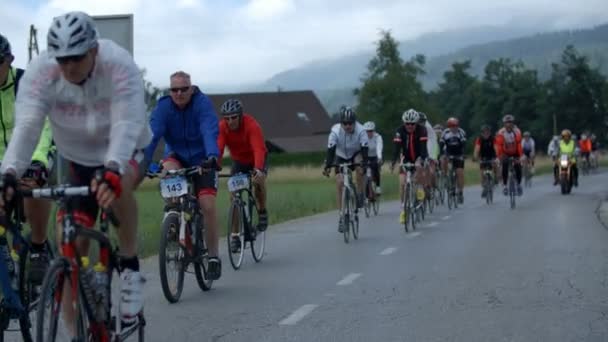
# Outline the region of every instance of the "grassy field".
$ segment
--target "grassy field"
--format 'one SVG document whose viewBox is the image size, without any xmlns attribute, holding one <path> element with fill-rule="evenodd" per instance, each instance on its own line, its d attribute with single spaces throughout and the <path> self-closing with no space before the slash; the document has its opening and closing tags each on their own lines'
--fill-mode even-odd
<svg viewBox="0 0 608 342">
<path fill-rule="evenodd" d="M 335 181 L 333 177 L 328 179 L 321 175 L 321 166 L 283 166 L 270 169 L 268 180 L 268 205 L 270 224 L 274 224 L 299 217 L 307 216 L 335 209 Z M 157 253 L 160 230 L 160 223 L 162 218 L 163 202 L 158 192 L 158 181 L 146 181 L 140 188 L 137 194 L 140 210 L 140 251 L 147 256 Z M 221 180 L 217 201 L 221 233 L 225 236 L 227 229 L 226 219 L 229 202 L 225 179 Z M 383 169 L 382 181 L 383 195 L 384 200 L 397 199 L 398 195 L 398 180 L 396 174 L 390 174 L 386 165 Z M 467 185 L 479 183 L 479 172 L 478 165 L 467 159 L 465 177 Z M 537 174 L 550 172 L 552 166 L 550 160 L 539 158 L 537 162 Z"/>
</svg>

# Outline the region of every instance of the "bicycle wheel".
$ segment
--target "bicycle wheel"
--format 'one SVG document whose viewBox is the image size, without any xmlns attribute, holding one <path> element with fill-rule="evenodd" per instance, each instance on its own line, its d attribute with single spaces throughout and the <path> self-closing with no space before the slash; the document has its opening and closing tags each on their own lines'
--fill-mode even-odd
<svg viewBox="0 0 608 342">
<path fill-rule="evenodd" d="M 404 226 L 405 233 L 409 233 L 409 221 L 411 213 L 409 212 L 410 192 L 410 185 L 406 183 L 403 198 L 403 210 L 405 217 L 404 224 L 403 222 Z"/>
<path fill-rule="evenodd" d="M 357 240 L 359 236 L 359 219 L 357 214 L 355 213 L 351 213 L 350 227 L 354 239 Z M 356 204 L 354 196 L 351 196 L 351 201 L 350 206 L 355 208 Z"/>
<path fill-rule="evenodd" d="M 197 214 L 191 223 L 192 227 L 199 230 L 197 236 L 195 243 L 195 249 L 199 254 L 199 259 L 194 262 L 193 265 L 195 272 L 196 279 L 200 289 L 203 291 L 208 291 L 212 288 L 213 280 L 208 279 L 207 275 L 208 269 L 208 263 L 209 257 L 208 252 L 205 241 L 205 227 L 201 223 L 201 216 Z"/>
<path fill-rule="evenodd" d="M 410 196 L 409 200 L 408 219 L 410 223 L 410 227 L 412 228 L 412 231 L 416 230 L 416 225 L 418 218 L 417 219 L 416 200 L 416 194 L 412 185 L 408 186 L 410 187 L 409 196 Z"/>
<path fill-rule="evenodd" d="M 48 269 L 44 279 L 40 296 L 40 300 L 37 308 L 35 340 L 37 342 L 72 341 L 70 330 L 61 316 L 62 310 L 64 290 L 71 291 L 69 280 L 70 275 L 68 271 L 69 263 L 66 258 L 61 257 L 53 261 Z M 88 336 L 88 321 L 83 304 L 83 299 L 82 292 L 79 288 L 76 309 L 74 313 L 75 321 L 75 328 L 70 329 L 76 331 L 78 338 L 75 340 L 82 341 L 95 341 L 94 336 Z"/>
<path fill-rule="evenodd" d="M 179 240 L 180 218 L 177 212 L 172 212 L 167 214 L 162 224 L 158 258 L 159 264 L 159 271 L 162 290 L 165 297 L 170 303 L 176 303 L 179 299 L 183 289 L 183 285 L 186 263 L 184 249 L 180 245 Z M 172 265 L 172 269 L 168 270 L 168 265 Z"/>
<path fill-rule="evenodd" d="M 265 250 L 265 241 L 266 231 L 259 231 L 257 228 L 257 224 L 253 223 L 259 223 L 258 210 L 253 199 L 249 197 L 250 203 L 250 221 L 249 228 L 255 230 L 255 238 L 250 243 L 251 248 L 252 256 L 255 262 L 259 262 L 263 259 Z"/>
<path fill-rule="evenodd" d="M 484 187 L 486 195 L 486 202 L 488 205 L 492 203 L 493 181 L 493 180 L 490 174 L 486 174 L 485 178 Z"/>
<path fill-rule="evenodd" d="M 240 200 L 236 199 L 232 203 L 230 207 L 228 216 L 227 235 L 228 253 L 231 264 L 234 270 L 238 270 L 242 263 L 244 256 L 245 243 L 244 234 L 244 212 Z M 232 235 L 233 227 L 237 228 L 239 241 L 240 243 L 238 250 L 233 250 L 232 242 L 234 236 Z"/>
<path fill-rule="evenodd" d="M 509 183 L 509 189 L 510 203 L 510 207 L 511 209 L 515 209 L 516 203 L 516 198 L 515 200 L 516 194 L 515 181 L 513 177 L 514 176 L 510 176 Z"/>
<path fill-rule="evenodd" d="M 35 293 L 36 289 L 28 277 L 30 271 L 29 256 L 29 248 L 23 244 L 19 252 L 18 282 L 19 290 L 18 292 L 21 303 L 26 311 L 23 316 L 19 318 L 19 323 L 22 339 L 26 342 L 32 341 L 31 327 L 31 323 L 35 317 L 35 313 L 33 310 L 39 301 Z"/>
<path fill-rule="evenodd" d="M 364 210 L 366 218 L 369 218 L 372 210 L 373 193 L 372 186 L 372 182 L 368 179 L 366 182 L 365 190 L 364 205 Z"/>
<path fill-rule="evenodd" d="M 345 187 L 343 188 L 342 205 L 342 209 L 344 213 L 343 224 L 343 237 L 345 243 L 349 243 L 351 225 L 350 224 L 351 217 L 350 196 L 350 191 Z"/>
</svg>

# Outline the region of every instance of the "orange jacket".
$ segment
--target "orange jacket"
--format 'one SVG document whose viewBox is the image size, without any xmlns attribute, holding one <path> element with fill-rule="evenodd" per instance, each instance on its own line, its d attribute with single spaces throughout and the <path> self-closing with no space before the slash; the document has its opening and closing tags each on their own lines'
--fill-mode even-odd
<svg viewBox="0 0 608 342">
<path fill-rule="evenodd" d="M 522 143 L 521 145 L 522 137 L 521 132 L 518 128 L 514 127 L 513 131 L 510 134 L 503 126 L 497 133 L 495 139 L 495 146 L 498 157 L 506 156 L 517 157 L 521 157 L 523 154 Z"/>
<path fill-rule="evenodd" d="M 257 121 L 251 115 L 243 114 L 240 126 L 236 131 L 230 130 L 225 120 L 221 120 L 219 125 L 218 146 L 221 160 L 226 146 L 229 148 L 232 159 L 242 164 L 251 165 L 255 168 L 262 170 L 264 167 L 267 150 L 265 145 L 265 141 L 262 130 Z"/>
<path fill-rule="evenodd" d="M 580 140 L 579 143 L 580 151 L 584 153 L 588 153 L 592 151 L 592 143 L 590 139 L 588 138 L 584 140 Z"/>
</svg>

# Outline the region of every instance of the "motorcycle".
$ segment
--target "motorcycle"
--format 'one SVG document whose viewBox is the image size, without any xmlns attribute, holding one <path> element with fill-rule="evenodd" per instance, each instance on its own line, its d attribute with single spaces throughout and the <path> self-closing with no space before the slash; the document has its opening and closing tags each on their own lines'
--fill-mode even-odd
<svg viewBox="0 0 608 342">
<path fill-rule="evenodd" d="M 561 154 L 559 163 L 560 169 L 559 176 L 561 192 L 564 195 L 571 193 L 573 183 L 572 174 L 572 162 L 567 154 Z"/>
</svg>

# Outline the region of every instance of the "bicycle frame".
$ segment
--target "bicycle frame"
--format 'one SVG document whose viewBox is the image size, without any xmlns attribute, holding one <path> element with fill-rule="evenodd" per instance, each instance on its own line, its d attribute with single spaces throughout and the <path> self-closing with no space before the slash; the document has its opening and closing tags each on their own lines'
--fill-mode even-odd
<svg viewBox="0 0 608 342">
<path fill-rule="evenodd" d="M 62 219 L 62 232 L 60 249 L 63 255 L 53 262 L 61 262 L 65 264 L 64 268 L 67 272 L 67 279 L 70 283 L 70 290 L 72 307 L 76 308 L 80 297 L 83 301 L 84 307 L 87 318 L 90 324 L 89 329 L 85 334 L 94 334 L 102 342 L 109 342 L 115 335 L 121 340 L 132 334 L 141 325 L 146 325 L 142 315 L 140 324 L 134 324 L 125 331 L 121 331 L 121 319 L 115 319 L 116 326 L 114 330 L 110 329 L 112 325 L 111 282 L 113 270 L 117 268 L 119 262 L 117 252 L 113 251 L 108 233 L 110 222 L 115 226 L 120 225 L 110 211 L 102 210 L 99 222 L 99 231 L 81 226 L 74 221 L 73 210 L 71 203 L 67 198 L 78 196 L 90 196 L 91 192 L 89 186 L 72 187 L 61 185 L 53 187 L 38 189 L 23 192 L 24 196 L 52 199 L 58 201 L 59 208 L 64 212 Z M 81 257 L 75 242 L 78 237 L 82 237 L 99 242 L 99 252 L 98 261 L 105 267 L 108 279 L 106 286 L 108 297 L 108 305 L 105 319 L 97 319 L 94 307 L 95 303 L 89 303 L 80 284 L 81 278 L 80 274 L 82 266 Z M 62 300 L 63 286 L 58 286 L 54 290 L 62 292 L 54 295 L 54 300 Z M 58 285 L 62 284 L 66 280 L 65 276 L 58 278 Z"/>
</svg>

